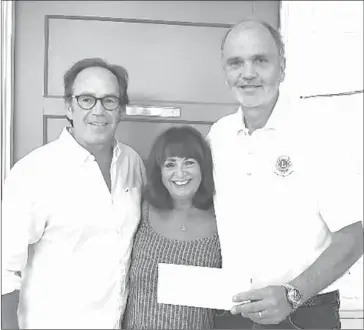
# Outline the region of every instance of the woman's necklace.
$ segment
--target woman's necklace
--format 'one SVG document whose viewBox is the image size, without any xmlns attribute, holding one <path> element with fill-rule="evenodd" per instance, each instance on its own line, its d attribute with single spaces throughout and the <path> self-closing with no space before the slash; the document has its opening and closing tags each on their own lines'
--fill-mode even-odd
<svg viewBox="0 0 364 330">
<path fill-rule="evenodd" d="M 179 224 L 180 228 L 181 231 L 186 232 L 188 229 L 187 225 L 188 219 L 189 218 L 191 213 L 191 209 L 186 212 L 179 213 L 179 214 L 178 218 L 181 219 L 180 222 L 185 222 L 185 224 Z"/>
</svg>

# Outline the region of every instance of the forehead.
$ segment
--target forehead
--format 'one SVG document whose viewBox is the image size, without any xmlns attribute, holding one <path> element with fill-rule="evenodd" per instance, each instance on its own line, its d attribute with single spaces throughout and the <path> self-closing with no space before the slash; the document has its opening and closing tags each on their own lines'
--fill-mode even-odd
<svg viewBox="0 0 364 330">
<path fill-rule="evenodd" d="M 250 57 L 259 54 L 274 56 L 278 55 L 278 51 L 277 46 L 271 34 L 268 29 L 264 26 L 259 24 L 247 24 L 238 26 L 235 30 L 231 31 L 226 40 L 223 51 L 223 58 L 238 57 Z"/>
<path fill-rule="evenodd" d="M 107 69 L 99 67 L 91 67 L 83 70 L 78 74 L 74 82 L 73 87 L 73 92 L 76 94 L 85 93 L 89 93 L 97 95 L 115 94 L 119 96 L 119 88 L 118 81 L 115 75 Z"/>
</svg>

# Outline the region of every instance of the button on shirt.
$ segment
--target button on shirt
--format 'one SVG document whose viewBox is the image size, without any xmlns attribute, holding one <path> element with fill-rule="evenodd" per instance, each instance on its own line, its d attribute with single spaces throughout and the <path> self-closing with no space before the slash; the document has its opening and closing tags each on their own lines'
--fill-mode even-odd
<svg viewBox="0 0 364 330">
<path fill-rule="evenodd" d="M 266 286 L 283 284 L 292 280 L 310 266 L 329 245 L 332 239 L 331 232 L 362 219 L 352 218 L 349 211 L 335 218 L 336 210 L 330 190 L 337 193 L 337 204 L 348 186 L 357 180 L 352 174 L 349 163 L 345 164 L 346 173 L 338 170 L 346 161 L 344 155 L 337 151 L 336 157 L 330 157 L 329 141 L 318 137 L 323 134 L 315 135 L 311 130 L 314 125 L 309 126 L 315 117 L 308 118 L 300 110 L 303 106 L 280 97 L 269 120 L 264 128 L 255 130 L 251 135 L 244 125 L 243 113 L 240 107 L 236 113 L 223 117 L 213 125 L 207 137 L 212 149 L 214 165 L 214 178 L 216 187 L 215 208 L 222 253 L 223 267 L 233 273 L 244 290 L 248 288 L 254 289 Z M 337 289 L 337 282 L 325 290 L 330 291 Z M 327 125 L 331 122 L 328 118 Z"/>
<path fill-rule="evenodd" d="M 127 274 L 134 235 L 140 219 L 141 188 L 145 175 L 144 165 L 139 155 L 129 147 L 116 141 L 111 166 L 111 194 L 108 189 L 95 158 L 75 141 L 66 128 L 57 140 L 35 150 L 14 165 L 5 182 L 3 205 L 2 232 L 2 295 L 20 288 L 20 298 L 18 315 L 20 328 L 100 328 L 118 328 L 125 306 L 128 292 L 127 283 Z"/>
</svg>

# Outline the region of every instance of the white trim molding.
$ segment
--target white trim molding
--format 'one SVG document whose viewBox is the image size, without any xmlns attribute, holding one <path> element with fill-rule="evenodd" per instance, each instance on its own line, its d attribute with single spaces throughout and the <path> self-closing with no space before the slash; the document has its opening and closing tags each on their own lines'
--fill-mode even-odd
<svg viewBox="0 0 364 330">
<path fill-rule="evenodd" d="M 1 51 L 1 115 L 0 128 L 1 154 L 0 158 L 1 162 L 1 176 L 0 199 L 2 201 L 2 191 L 5 178 L 12 165 L 12 151 L 13 122 L 14 100 L 14 54 L 15 10 L 15 1 L 1 1 L 1 42 L 2 46 Z"/>
<path fill-rule="evenodd" d="M 363 1 L 281 1 L 280 22 L 282 35 L 285 43 L 287 62 L 286 79 L 282 85 L 291 93 L 301 96 L 307 96 L 327 94 L 346 93 L 363 90 Z"/>
</svg>

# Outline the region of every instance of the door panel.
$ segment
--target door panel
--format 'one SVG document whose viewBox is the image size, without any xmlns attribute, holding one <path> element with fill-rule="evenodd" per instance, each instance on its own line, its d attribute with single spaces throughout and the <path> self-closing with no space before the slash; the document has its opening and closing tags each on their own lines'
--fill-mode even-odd
<svg viewBox="0 0 364 330">
<path fill-rule="evenodd" d="M 139 121 L 151 118 L 129 118 L 119 126 L 118 135 L 145 157 L 147 145 L 160 131 L 174 124 L 194 124 L 204 135 L 213 121 L 235 110 L 236 106 L 225 84 L 220 63 L 220 45 L 222 37 L 230 25 L 245 18 L 254 17 L 267 21 L 274 26 L 278 25 L 279 1 L 211 1 L 165 1 L 87 1 L 83 2 L 45 1 L 18 1 L 16 5 L 16 32 L 15 105 L 14 162 L 35 148 L 55 138 L 66 121 L 58 117 L 66 115 L 62 97 L 63 91 L 62 78 L 65 71 L 76 61 L 84 57 L 102 57 L 111 62 L 125 66 L 130 74 L 129 92 L 131 103 L 136 105 L 173 106 L 181 109 L 181 117 L 171 120 L 164 118 L 157 121 L 150 120 L 150 124 Z"/>
<path fill-rule="evenodd" d="M 101 57 L 112 63 L 121 65 L 128 69 L 130 77 L 130 84 L 129 88 L 130 98 L 134 100 L 160 100 L 173 102 L 178 101 L 186 102 L 231 103 L 231 95 L 225 86 L 220 61 L 220 47 L 221 41 L 230 24 L 220 24 L 181 22 L 173 22 L 150 20 L 132 20 L 118 19 L 100 20 L 100 18 L 51 16 L 47 18 L 48 27 L 47 76 L 45 96 L 63 96 L 63 75 L 72 64 L 80 59 L 88 57 Z"/>
<path fill-rule="evenodd" d="M 225 85 L 220 62 L 220 47 L 221 41 L 230 24 L 221 24 L 125 19 L 90 17 L 53 16 L 46 17 L 46 57 L 44 114 L 48 115 L 47 121 L 52 121 L 52 115 L 64 114 L 63 89 L 63 74 L 77 60 L 88 57 L 101 57 L 112 63 L 118 64 L 127 68 L 130 77 L 129 96 L 132 104 L 177 107 L 181 109 L 181 116 L 173 121 L 167 118 L 141 118 L 130 116 L 120 124 L 117 133 L 120 140 L 134 148 L 143 158 L 147 157 L 151 144 L 159 133 L 173 125 L 191 124 L 205 135 L 208 131 L 211 123 L 224 115 L 233 111 L 237 107 L 233 103 L 229 92 Z M 46 125 L 47 142 L 49 137 L 55 138 L 59 131 L 47 132 L 56 128 L 51 125 Z M 57 118 L 57 127 L 63 122 Z"/>
</svg>

